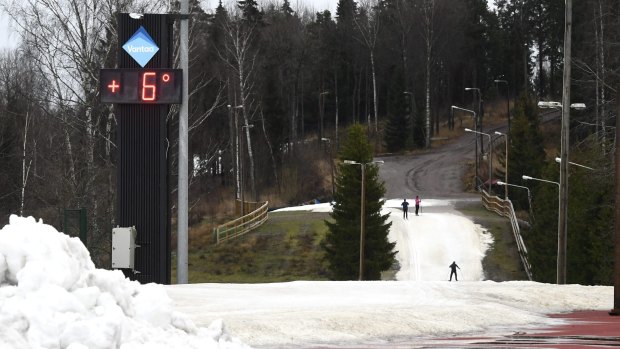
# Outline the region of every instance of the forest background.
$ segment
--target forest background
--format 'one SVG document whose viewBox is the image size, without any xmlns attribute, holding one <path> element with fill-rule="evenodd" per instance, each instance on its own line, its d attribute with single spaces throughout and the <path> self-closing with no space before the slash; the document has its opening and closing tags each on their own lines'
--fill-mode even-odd
<svg viewBox="0 0 620 349">
<path fill-rule="evenodd" d="M 477 110 L 477 96 L 464 88 L 478 87 L 485 102 L 511 100 L 514 126 L 511 131 L 510 182 L 521 183 L 520 174 L 557 179 L 555 157 L 559 152 L 559 132 L 538 124 L 537 100 L 560 100 L 563 62 L 564 0 L 497 0 L 492 11 L 484 0 L 339 0 L 335 13 L 291 8 L 289 1 L 258 4 L 253 0 L 242 0 L 227 8 L 220 4 L 213 13 L 205 13 L 196 1 L 191 1 L 190 48 L 190 144 L 191 168 L 190 225 L 209 218 L 214 225 L 231 212 L 234 199 L 240 197 L 241 183 L 245 181 L 246 198 L 256 201 L 269 200 L 274 206 L 295 204 L 331 196 L 330 166 L 349 124 L 364 124 L 376 153 L 409 151 L 427 148 L 447 121 L 453 104 Z M 117 49 L 116 12 L 164 13 L 178 11 L 178 4 L 162 1 L 102 0 L 35 0 L 27 2 L 2 0 L 0 5 L 18 24 L 21 45 L 0 54 L 0 225 L 6 224 L 10 213 L 39 217 L 61 228 L 65 209 L 85 208 L 88 218 L 89 248 L 97 266 L 109 266 L 111 228 L 115 226 L 116 118 L 113 106 L 98 103 L 99 68 L 116 66 Z M 573 3 L 573 65 L 572 100 L 587 104 L 587 110 L 571 113 L 571 161 L 586 163 L 597 170 L 586 173 L 571 170 L 569 217 L 569 269 L 584 271 L 570 276 L 568 282 L 611 283 L 611 240 L 613 229 L 613 159 L 620 44 L 620 3 L 610 0 L 584 0 Z M 526 237 L 529 246 L 538 246 L 532 254 L 537 281 L 554 281 L 556 211 L 555 187 L 533 186 L 535 212 L 532 229 Z M 170 108 L 170 189 L 175 199 L 178 107 Z M 515 207 L 527 211 L 527 196 L 515 193 Z"/>
</svg>

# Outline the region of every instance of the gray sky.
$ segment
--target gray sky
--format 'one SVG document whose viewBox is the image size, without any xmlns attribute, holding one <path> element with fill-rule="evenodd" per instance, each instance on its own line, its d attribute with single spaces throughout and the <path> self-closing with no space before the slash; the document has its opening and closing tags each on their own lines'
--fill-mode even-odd
<svg viewBox="0 0 620 349">
<path fill-rule="evenodd" d="M 17 46 L 18 40 L 17 36 L 13 30 L 11 29 L 10 24 L 11 19 L 4 13 L 0 11 L 0 50 L 6 48 L 12 48 Z"/>
<path fill-rule="evenodd" d="M 0 11 L 0 50 L 7 48 L 13 48 L 17 46 L 19 42 L 19 38 L 12 27 L 10 18 L 4 13 Z M 293 8 L 294 9 L 304 4 L 309 7 L 313 7 L 315 11 L 326 9 L 329 9 L 334 15 L 336 10 L 336 5 L 339 0 L 289 0 Z M 219 0 L 202 0 L 203 7 L 208 10 L 216 7 Z M 494 8 L 493 4 L 495 0 L 487 0 L 491 8 Z M 224 5 L 225 4 L 233 0 L 223 0 Z"/>
</svg>

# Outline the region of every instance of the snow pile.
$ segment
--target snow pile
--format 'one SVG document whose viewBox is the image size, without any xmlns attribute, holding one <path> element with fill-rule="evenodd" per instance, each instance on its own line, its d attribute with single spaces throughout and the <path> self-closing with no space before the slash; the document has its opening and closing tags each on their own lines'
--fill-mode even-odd
<svg viewBox="0 0 620 349">
<path fill-rule="evenodd" d="M 9 224 L 0 230 L 0 342 L 3 348 L 68 348 L 73 349 L 120 348 L 249 348 L 246 345 L 228 335 L 221 321 L 215 321 L 207 328 L 199 328 L 185 316 L 173 310 L 172 301 L 162 286 L 155 284 L 141 285 L 137 282 L 126 279 L 121 272 L 96 269 L 87 250 L 78 238 L 71 238 L 32 218 L 24 218 L 11 215 Z"/>
</svg>

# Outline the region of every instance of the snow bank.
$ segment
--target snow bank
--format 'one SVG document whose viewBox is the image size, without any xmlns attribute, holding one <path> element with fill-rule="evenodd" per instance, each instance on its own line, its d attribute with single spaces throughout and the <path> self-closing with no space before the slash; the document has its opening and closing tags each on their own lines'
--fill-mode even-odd
<svg viewBox="0 0 620 349">
<path fill-rule="evenodd" d="M 245 342 L 259 348 L 306 348 L 329 347 L 360 348 L 393 347 L 412 348 L 429 338 L 446 338 L 465 335 L 472 336 L 514 333 L 563 323 L 562 319 L 548 318 L 548 314 L 585 310 L 607 310 L 613 308 L 613 286 L 555 285 L 524 281 L 501 282 L 485 281 L 340 281 L 297 281 L 284 283 L 262 284 L 209 284 L 171 285 L 166 287 L 177 308 L 192 318 L 197 324 L 208 323 L 216 318 L 225 317 L 228 327 Z M 197 306 L 192 299 L 211 299 Z"/>
<path fill-rule="evenodd" d="M 58 232 L 51 226 L 36 221 L 32 217 L 24 218 L 11 215 L 9 224 L 0 230 L 0 342 L 3 348 L 66 348 L 73 349 L 122 348 L 126 349 L 141 348 L 249 348 L 227 334 L 222 321 L 215 321 L 207 328 L 199 328 L 187 317 L 173 310 L 173 305 L 164 288 L 156 284 L 141 285 L 137 282 L 126 279 L 120 271 L 96 269 L 87 250 L 79 239 L 70 237 Z"/>
</svg>

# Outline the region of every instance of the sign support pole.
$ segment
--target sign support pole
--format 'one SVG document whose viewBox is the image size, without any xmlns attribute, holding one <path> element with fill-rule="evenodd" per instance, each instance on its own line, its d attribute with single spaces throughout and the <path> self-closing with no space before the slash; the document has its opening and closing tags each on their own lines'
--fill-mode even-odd
<svg viewBox="0 0 620 349">
<path fill-rule="evenodd" d="M 180 110 L 179 125 L 179 148 L 178 171 L 178 209 L 177 274 L 177 284 L 188 284 L 188 160 L 188 58 L 188 16 L 189 11 L 188 0 L 181 0 L 180 41 L 180 62 L 183 73 L 182 102 Z"/>
</svg>

